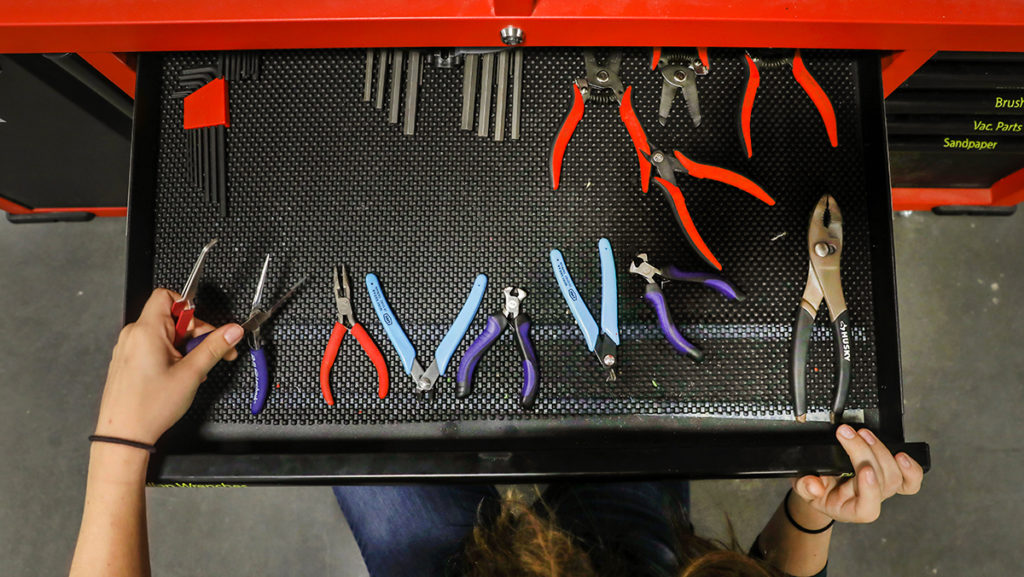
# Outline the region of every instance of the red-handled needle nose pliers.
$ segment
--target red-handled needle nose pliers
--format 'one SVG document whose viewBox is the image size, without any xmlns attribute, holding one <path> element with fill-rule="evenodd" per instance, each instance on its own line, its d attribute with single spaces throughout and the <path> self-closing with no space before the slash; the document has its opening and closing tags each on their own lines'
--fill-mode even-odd
<svg viewBox="0 0 1024 577">
<path fill-rule="evenodd" d="M 754 101 L 760 82 L 760 73 L 789 66 L 795 79 L 812 101 L 817 109 L 825 126 L 832 148 L 838 147 L 837 123 L 835 114 L 831 101 L 804 64 L 800 50 L 796 49 L 792 56 L 753 56 L 748 52 L 744 54 L 748 74 L 740 111 L 740 123 L 739 127 L 741 140 L 748 158 L 752 157 L 751 128 L 751 117 Z"/>
<path fill-rule="evenodd" d="M 690 244 L 705 261 L 718 270 L 722 270 L 722 266 L 701 237 L 689 213 L 681 190 L 676 181 L 675 173 L 679 173 L 700 179 L 707 178 L 728 184 L 747 192 L 770 206 L 776 203 L 758 184 L 739 174 L 720 167 L 698 163 L 687 158 L 678 151 L 673 151 L 672 156 L 660 150 L 654 150 L 647 156 L 657 173 L 654 179 L 672 208 L 674 217 Z"/>
<path fill-rule="evenodd" d="M 215 238 L 205 245 L 194 265 L 181 293 L 181 297 L 172 304 L 171 314 L 176 318 L 175 326 L 174 347 L 180 350 L 185 343 L 185 338 L 190 324 L 194 316 L 194 301 L 199 281 L 201 277 L 206 257 L 210 249 L 219 241 Z"/>
<path fill-rule="evenodd" d="M 558 189 L 563 158 L 569 141 L 583 116 L 585 103 L 589 101 L 618 103 L 620 116 L 628 131 L 637 153 L 640 169 L 641 190 L 647 192 L 651 171 L 650 163 L 645 160 L 645 153 L 649 153 L 649 147 L 646 136 L 631 103 L 631 87 L 625 87 L 618 75 L 622 59 L 621 51 L 612 51 L 602 64 L 598 64 L 594 51 L 584 49 L 583 54 L 586 70 L 586 76 L 576 80 L 573 86 L 573 103 L 553 143 L 550 158 L 550 166 L 553 189 Z"/>
<path fill-rule="evenodd" d="M 334 325 L 329 341 L 323 356 L 320 371 L 320 384 L 323 397 L 328 405 L 335 405 L 330 386 L 330 374 L 344 336 L 350 331 L 373 363 L 378 375 L 378 395 L 382 400 L 387 396 L 389 385 L 389 376 L 386 363 L 381 353 L 361 324 L 355 321 L 350 300 L 351 290 L 346 266 L 342 265 L 340 280 L 337 266 L 333 270 L 333 288 L 338 314 L 338 320 Z"/>
</svg>

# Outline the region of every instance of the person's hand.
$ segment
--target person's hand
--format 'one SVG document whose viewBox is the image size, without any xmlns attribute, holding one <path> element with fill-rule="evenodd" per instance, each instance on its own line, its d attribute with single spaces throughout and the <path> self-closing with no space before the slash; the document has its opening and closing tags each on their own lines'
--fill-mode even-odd
<svg viewBox="0 0 1024 577">
<path fill-rule="evenodd" d="M 805 476 L 793 481 L 794 498 L 789 501 L 792 507 L 797 500 L 803 506 L 834 520 L 849 523 L 871 523 L 879 517 L 882 501 L 896 494 L 911 495 L 917 493 L 920 489 L 924 473 L 922 467 L 905 453 L 892 454 L 880 440 L 866 428 L 856 431 L 848 425 L 841 425 L 835 435 L 853 463 L 855 470 L 855 477 L 843 479 L 831 476 Z"/>
<path fill-rule="evenodd" d="M 208 373 L 221 359 L 234 360 L 237 356 L 234 346 L 243 338 L 243 329 L 236 323 L 216 328 L 195 318 L 190 326 L 189 337 L 214 332 L 184 357 L 173 345 L 175 323 L 171 313 L 172 304 L 180 295 L 165 289 L 156 289 L 149 298 L 137 322 L 124 326 L 114 349 L 102 398 L 95 434 L 154 444 L 162 434 L 183 416 L 191 404 L 197 389 Z"/>
</svg>

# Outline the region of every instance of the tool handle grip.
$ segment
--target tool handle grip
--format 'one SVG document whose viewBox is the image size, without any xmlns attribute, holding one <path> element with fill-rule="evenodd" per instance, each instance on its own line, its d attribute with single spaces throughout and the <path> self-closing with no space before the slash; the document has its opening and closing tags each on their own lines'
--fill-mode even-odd
<svg viewBox="0 0 1024 577">
<path fill-rule="evenodd" d="M 838 367 L 836 379 L 836 390 L 831 415 L 831 419 L 833 423 L 841 422 L 843 411 L 848 394 L 852 371 L 851 354 L 852 338 L 848 312 L 845 310 L 838 315 L 833 323 L 833 331 L 835 347 L 836 361 Z"/>
<path fill-rule="evenodd" d="M 492 315 L 488 318 L 484 329 L 479 336 L 475 339 L 461 359 L 457 372 L 457 381 L 456 398 L 467 398 L 472 392 L 473 378 L 476 367 L 482 357 L 498 339 L 506 323 L 505 318 L 497 315 Z"/>
<path fill-rule="evenodd" d="M 270 379 L 266 356 L 263 348 L 255 349 L 250 348 L 249 352 L 253 367 L 256 387 L 251 407 L 251 414 L 258 415 L 264 408 L 269 391 L 270 385 L 269 383 Z"/>
<path fill-rule="evenodd" d="M 355 323 L 351 329 L 351 333 L 355 338 L 374 365 L 378 376 L 378 396 L 382 399 L 386 398 L 389 390 L 389 374 L 386 362 L 381 352 L 372 339 L 361 324 Z"/>
<path fill-rule="evenodd" d="M 760 77 L 758 68 L 749 53 L 745 53 L 745 59 L 747 75 L 745 86 L 740 108 L 738 126 L 742 145 L 747 158 L 752 158 L 751 123 L 752 110 L 755 98 L 760 82 Z"/>
<path fill-rule="evenodd" d="M 670 265 L 662 269 L 662 276 L 671 280 L 699 283 L 712 288 L 730 300 L 744 301 L 746 297 L 745 294 L 729 281 L 723 277 L 713 274 L 690 272 L 686 272 L 682 271 L 673 265 Z"/>
<path fill-rule="evenodd" d="M 793 336 L 791 364 L 791 393 L 793 398 L 794 414 L 797 419 L 802 421 L 805 417 L 807 412 L 806 391 L 806 368 L 809 346 L 809 342 L 815 318 L 801 306 L 798 310 Z"/>
<path fill-rule="evenodd" d="M 633 143 L 637 154 L 640 171 L 640 179 L 641 189 L 644 193 L 648 191 L 652 169 L 652 164 L 648 159 L 650 155 L 650 145 L 640 122 L 631 104 L 631 86 L 627 86 L 619 106 L 620 117 L 625 125 Z"/>
<path fill-rule="evenodd" d="M 366 276 L 366 284 L 373 307 L 388 337 L 399 356 L 406 374 L 411 374 L 413 363 L 416 357 L 416 351 L 406 335 L 389 305 L 384 295 L 378 277 L 371 273 Z"/>
<path fill-rule="evenodd" d="M 684 198 L 678 186 L 656 175 L 654 179 L 661 189 L 666 200 L 672 208 L 674 218 L 693 249 L 711 266 L 720 271 L 722 267 L 699 234 L 686 206 Z"/>
<path fill-rule="evenodd" d="M 208 337 L 210 333 L 205 333 L 187 341 L 184 348 L 185 354 L 189 353 L 193 350 Z"/>
<path fill-rule="evenodd" d="M 817 109 L 826 129 L 830 143 L 833 148 L 838 147 L 837 123 L 835 113 L 831 102 L 827 95 L 810 73 L 803 61 L 800 50 L 798 49 L 794 53 L 792 70 L 794 77 L 810 98 Z"/>
<path fill-rule="evenodd" d="M 435 359 L 438 364 L 439 374 L 444 375 L 451 358 L 458 347 L 477 313 L 487 285 L 487 276 L 480 273 L 476 278 L 471 291 L 458 315 L 439 345 L 435 353 Z"/>
<path fill-rule="evenodd" d="M 520 407 L 529 409 L 534 403 L 538 392 L 539 378 L 539 366 L 535 350 L 529 336 L 529 332 L 532 324 L 530 317 L 524 313 L 516 317 L 515 324 L 516 335 L 522 359 L 523 373 L 523 383 L 520 398 Z"/>
<path fill-rule="evenodd" d="M 686 170 L 690 176 L 701 179 L 708 178 L 733 186 L 748 193 L 772 207 L 776 201 L 764 191 L 760 186 L 744 176 L 729 170 L 717 166 L 702 164 L 691 160 L 675 150 L 674 155 Z"/>
<path fill-rule="evenodd" d="M 594 351 L 598 339 L 599 331 L 597 323 L 585 305 L 566 267 L 562 253 L 555 248 L 550 254 L 550 259 L 556 280 L 559 285 L 561 292 L 583 335 L 590 351 Z"/>
<path fill-rule="evenodd" d="M 177 301 L 172 307 L 172 315 L 177 315 L 177 319 L 175 324 L 174 343 L 174 347 L 180 350 L 185 341 L 189 326 L 194 317 L 194 308 L 185 306 L 177 307 Z M 179 309 L 177 313 L 174 312 L 175 307 Z M 185 301 L 180 301 L 185 305 Z"/>
<path fill-rule="evenodd" d="M 559 186 L 562 163 L 568 143 L 571 139 L 576 128 L 584 113 L 584 102 L 579 86 L 573 83 L 573 102 L 553 142 L 549 160 L 553 190 L 557 190 Z"/>
<path fill-rule="evenodd" d="M 610 242 L 607 238 L 601 238 L 598 243 L 602 284 L 602 304 L 601 314 L 602 324 L 601 329 L 616 345 L 620 344 L 618 321 L 618 305 L 617 276 L 613 252 Z"/>
<path fill-rule="evenodd" d="M 693 345 L 680 334 L 672 318 L 663 293 L 656 284 L 647 284 L 644 297 L 655 311 L 661 330 L 667 340 L 677 351 L 690 357 L 695 361 L 700 362 L 704 359 L 702 351 Z"/>
<path fill-rule="evenodd" d="M 330 385 L 330 375 L 342 342 L 343 338 L 347 331 L 347 328 L 339 322 L 335 322 L 321 362 L 319 377 L 321 391 L 326 404 L 330 406 L 334 406 L 334 401 Z"/>
</svg>

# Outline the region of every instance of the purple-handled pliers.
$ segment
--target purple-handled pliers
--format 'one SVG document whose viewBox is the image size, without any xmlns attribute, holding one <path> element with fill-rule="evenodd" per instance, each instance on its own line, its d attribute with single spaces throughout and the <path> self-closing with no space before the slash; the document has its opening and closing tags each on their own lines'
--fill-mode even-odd
<svg viewBox="0 0 1024 577">
<path fill-rule="evenodd" d="M 732 300 L 742 301 L 746 298 L 737 288 L 724 278 L 712 274 L 684 272 L 671 265 L 663 269 L 656 268 L 648 262 L 646 254 L 641 253 L 634 258 L 630 266 L 630 272 L 639 275 L 647 280 L 644 297 L 654 309 L 663 334 L 676 350 L 691 357 L 694 361 L 701 362 L 704 357 L 703 352 L 684 338 L 677 328 L 670 314 L 662 288 L 663 284 L 672 280 L 699 283 L 710 287 Z"/>
<path fill-rule="evenodd" d="M 524 290 L 512 287 L 508 287 L 503 290 L 504 302 L 500 313 L 489 316 L 484 330 L 474 341 L 461 359 L 457 374 L 457 384 L 456 397 L 466 399 L 472 392 L 473 373 L 480 359 L 498 339 L 506 327 L 510 325 L 514 328 L 514 333 L 524 372 L 524 377 L 519 404 L 524 408 L 530 408 L 534 402 L 538 391 L 539 374 L 537 357 L 529 337 L 531 318 L 525 313 L 520 312 L 520 305 L 527 295 Z"/>
</svg>

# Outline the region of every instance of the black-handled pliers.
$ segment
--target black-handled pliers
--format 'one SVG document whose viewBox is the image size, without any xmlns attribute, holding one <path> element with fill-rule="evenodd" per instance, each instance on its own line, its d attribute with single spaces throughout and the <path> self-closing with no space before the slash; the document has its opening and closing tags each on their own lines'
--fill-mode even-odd
<svg viewBox="0 0 1024 577">
<path fill-rule="evenodd" d="M 795 324 L 792 351 L 791 380 L 795 416 L 797 421 L 805 423 L 807 410 L 806 389 L 806 369 L 810 336 L 816 315 L 823 299 L 826 303 L 833 326 L 837 372 L 837 385 L 830 418 L 833 423 L 840 422 L 848 394 L 851 375 L 851 333 L 848 313 L 840 279 L 840 260 L 842 249 L 842 216 L 833 196 L 824 195 L 818 202 L 812 215 L 808 233 L 808 247 L 810 259 L 808 278 Z"/>
</svg>

